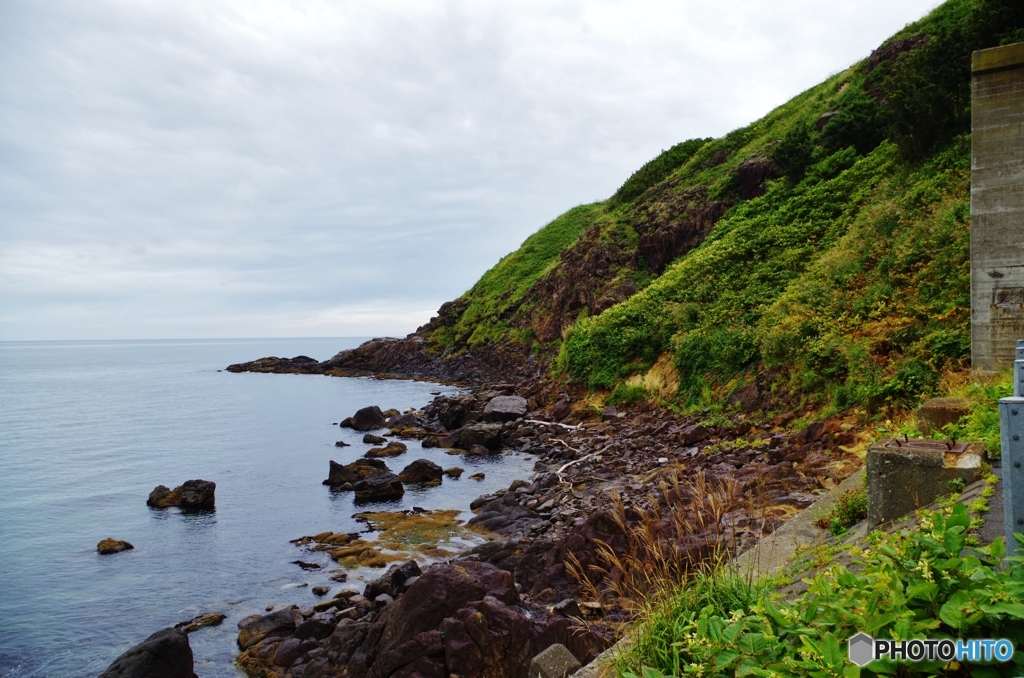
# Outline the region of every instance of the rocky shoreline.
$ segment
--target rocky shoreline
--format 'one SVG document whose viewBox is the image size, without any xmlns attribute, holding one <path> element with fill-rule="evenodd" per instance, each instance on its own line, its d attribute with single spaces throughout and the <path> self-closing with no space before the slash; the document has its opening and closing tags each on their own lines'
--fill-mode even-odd
<svg viewBox="0 0 1024 678">
<path fill-rule="evenodd" d="M 380 458 L 414 453 L 414 447 L 443 448 L 452 455 L 481 455 L 513 452 L 535 458 L 532 476 L 472 501 L 473 516 L 464 527 L 477 535 L 476 545 L 461 552 L 438 549 L 436 543 L 399 557 L 353 535 L 327 533 L 295 540 L 298 546 L 326 551 L 342 566 L 388 567 L 385 573 L 359 591 L 350 587 L 304 610 L 294 606 L 239 621 L 238 664 L 250 676 L 289 678 L 348 676 L 380 678 L 528 676 L 531 659 L 554 644 L 562 644 L 584 665 L 621 636 L 635 609 L 629 592 L 643 585 L 627 562 L 654 565 L 659 557 L 691 567 L 713 554 L 734 554 L 747 549 L 860 467 L 861 459 L 853 449 L 863 437 L 852 423 L 837 420 L 815 421 L 791 434 L 795 411 L 772 416 L 741 402 L 730 417 L 682 416 L 645 404 L 622 411 L 597 407 L 536 377 L 514 383 L 478 385 L 464 393 L 438 396 L 419 411 L 400 413 L 368 406 L 341 424 L 366 433 L 366 442 L 381 445 L 347 466 L 332 462 L 327 484 L 373 501 L 378 487 L 395 493 L 406 481 L 436 486 L 440 467 L 420 459 L 393 474 Z M 302 357 L 264 360 L 232 366 L 231 371 L 330 373 L 322 364 Z"/>
<path fill-rule="evenodd" d="M 488 540 L 454 557 L 421 568 L 411 560 L 393 564 L 381 579 L 369 583 L 362 592 L 349 589 L 306 610 L 291 608 L 241 621 L 239 665 L 250 675 L 277 678 L 335 676 L 527 676 L 531 658 L 554 642 L 565 645 L 584 664 L 618 637 L 630 617 L 630 601 L 617 598 L 625 575 L 606 556 L 606 547 L 622 553 L 636 548 L 634 528 L 644 523 L 683 562 L 697 563 L 716 548 L 739 553 L 814 501 L 818 491 L 842 481 L 862 464 L 850 448 L 859 441 L 855 427 L 837 420 L 813 422 L 794 435 L 787 432 L 793 413 L 767 418 L 759 412 L 738 413 L 718 426 L 644 405 L 621 412 L 609 407 L 599 410 L 534 378 L 514 384 L 490 384 L 459 395 L 439 396 L 417 413 L 393 414 L 384 421 L 387 436 L 463 454 L 487 454 L 510 450 L 536 458 L 532 476 L 474 501 L 468 526 Z M 688 516 L 699 528 L 682 539 L 672 529 L 673 513 L 702 510 L 692 494 L 703 491 L 728 497 L 713 516 Z"/>
</svg>

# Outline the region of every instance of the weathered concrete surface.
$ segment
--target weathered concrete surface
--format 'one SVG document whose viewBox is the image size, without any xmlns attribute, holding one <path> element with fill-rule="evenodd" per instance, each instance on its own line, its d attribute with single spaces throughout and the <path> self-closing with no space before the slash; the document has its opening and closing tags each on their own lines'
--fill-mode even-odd
<svg viewBox="0 0 1024 678">
<path fill-rule="evenodd" d="M 868 525 L 873 526 L 893 521 L 931 503 L 938 497 L 951 492 L 950 481 L 961 478 L 966 486 L 982 478 L 982 463 L 985 459 L 984 446 L 980 443 L 966 443 L 954 444 L 941 441 L 917 440 L 904 441 L 897 438 L 880 440 L 869 449 L 867 455 L 868 501 Z"/>
<path fill-rule="evenodd" d="M 972 362 L 974 369 L 997 370 L 1013 365 L 1016 338 L 1024 338 L 1024 42 L 1012 45 L 975 52 L 973 56 L 971 246 Z"/>
<path fill-rule="evenodd" d="M 920 405 L 917 412 L 918 428 L 924 436 L 931 436 L 936 432 L 940 432 L 943 427 L 949 424 L 958 422 L 961 417 L 971 413 L 973 404 L 972 400 L 964 398 L 934 398 Z"/>
<path fill-rule="evenodd" d="M 581 667 L 580 663 L 576 658 L 564 645 L 556 643 L 550 646 L 531 660 L 529 678 L 566 678 L 576 672 Z"/>
</svg>

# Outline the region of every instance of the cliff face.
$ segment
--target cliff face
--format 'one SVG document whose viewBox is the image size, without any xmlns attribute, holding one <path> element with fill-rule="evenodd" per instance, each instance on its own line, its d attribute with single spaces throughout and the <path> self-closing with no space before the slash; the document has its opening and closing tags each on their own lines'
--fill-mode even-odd
<svg viewBox="0 0 1024 678">
<path fill-rule="evenodd" d="M 552 374 L 590 388 L 644 391 L 691 404 L 755 388 L 757 395 L 797 393 L 826 405 L 880 407 L 910 401 L 933 388 L 943 370 L 965 365 L 969 354 L 968 305 L 970 53 L 975 49 L 1024 39 L 1024 5 L 1014 0 L 950 0 L 923 19 L 902 29 L 863 61 L 807 91 L 757 121 L 718 139 L 695 139 L 675 145 L 642 167 L 607 201 L 575 208 L 546 225 L 493 267 L 464 295 L 443 305 L 435 318 L 405 339 L 378 339 L 311 368 L 330 373 L 418 376 L 459 381 L 500 380 Z"/>
</svg>

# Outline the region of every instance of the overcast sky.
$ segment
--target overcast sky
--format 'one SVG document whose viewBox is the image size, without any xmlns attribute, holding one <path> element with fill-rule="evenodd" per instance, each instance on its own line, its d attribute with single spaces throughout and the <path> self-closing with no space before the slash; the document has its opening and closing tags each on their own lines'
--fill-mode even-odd
<svg viewBox="0 0 1024 678">
<path fill-rule="evenodd" d="M 720 135 L 760 117 L 794 95 L 865 56 L 885 38 L 939 4 L 934 0 L 730 0 L 590 2 L 580 0 L 263 2 L 259 0 L 0 0 L 0 340 L 405 335 L 427 320 L 442 302 L 457 296 L 528 235 L 573 205 L 605 199 L 642 163 L 684 138 Z"/>
</svg>

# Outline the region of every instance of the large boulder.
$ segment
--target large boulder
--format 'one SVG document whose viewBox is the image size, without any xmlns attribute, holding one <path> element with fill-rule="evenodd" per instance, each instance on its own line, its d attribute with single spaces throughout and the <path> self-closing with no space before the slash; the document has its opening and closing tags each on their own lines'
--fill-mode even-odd
<svg viewBox="0 0 1024 678">
<path fill-rule="evenodd" d="M 388 468 L 384 462 L 378 459 L 371 459 L 363 458 L 346 465 L 330 460 L 329 475 L 328 479 L 324 480 L 322 484 L 334 487 L 357 483 L 375 471 L 380 470 L 388 471 Z"/>
<path fill-rule="evenodd" d="M 302 617 L 297 606 L 293 606 L 264 615 L 252 615 L 242 620 L 238 623 L 239 632 L 237 641 L 240 648 L 245 649 L 270 636 L 282 637 L 291 635 L 296 629 L 298 620 Z"/>
<path fill-rule="evenodd" d="M 382 593 L 398 599 L 399 594 L 405 591 L 405 582 L 412 578 L 421 576 L 422 572 L 415 561 L 410 560 L 393 564 L 379 579 L 369 582 L 365 587 L 363 596 L 369 600 L 373 600 Z"/>
<path fill-rule="evenodd" d="M 470 449 L 475 445 L 479 445 L 485 447 L 491 451 L 499 451 L 501 444 L 501 434 L 502 428 L 500 424 L 496 423 L 472 423 L 465 426 L 460 430 L 459 434 L 458 447 L 465 449 Z"/>
<path fill-rule="evenodd" d="M 166 628 L 151 635 L 145 640 L 118 657 L 99 678 L 194 678 L 194 661 L 187 634 L 180 630 L 172 628 Z"/>
<path fill-rule="evenodd" d="M 457 675 L 466 678 L 526 678 L 532 658 L 554 643 L 563 643 L 582 663 L 591 659 L 608 644 L 577 622 L 550 613 L 542 606 L 521 602 L 516 591 L 512 574 L 486 563 L 459 561 L 430 569 L 418 578 L 396 602 L 384 608 L 359 648 L 354 651 L 349 666 L 351 674 L 375 678 Z"/>
<path fill-rule="evenodd" d="M 150 494 L 147 500 L 147 505 L 156 508 L 163 508 L 175 506 L 188 510 L 205 509 L 211 509 L 215 507 L 215 492 L 216 486 L 215 482 L 198 479 L 187 481 L 172 490 L 162 485 L 158 485 Z"/>
<path fill-rule="evenodd" d="M 444 472 L 441 466 L 427 459 L 418 459 L 413 462 L 404 468 L 398 476 L 399 480 L 405 483 L 413 483 L 440 484 Z"/>
<path fill-rule="evenodd" d="M 181 487 L 180 501 L 179 506 L 183 509 L 197 509 L 214 508 L 215 504 L 215 495 L 216 483 L 209 481 L 196 479 L 186 481 Z"/>
<path fill-rule="evenodd" d="M 372 473 L 354 485 L 355 497 L 356 502 L 387 500 L 401 498 L 404 494 L 404 487 L 397 475 L 385 470 L 377 470 Z"/>
<path fill-rule="evenodd" d="M 386 425 L 386 419 L 383 413 L 379 407 L 374 405 L 360 409 L 349 419 L 349 424 L 353 429 L 364 432 L 384 428 Z"/>
<path fill-rule="evenodd" d="M 484 408 L 484 418 L 493 422 L 503 422 L 512 421 L 523 417 L 527 413 L 528 407 L 526 398 L 518 396 L 511 395 L 509 396 L 497 396 L 491 399 Z"/>
</svg>

